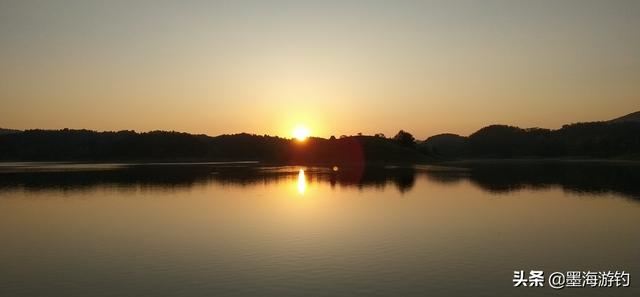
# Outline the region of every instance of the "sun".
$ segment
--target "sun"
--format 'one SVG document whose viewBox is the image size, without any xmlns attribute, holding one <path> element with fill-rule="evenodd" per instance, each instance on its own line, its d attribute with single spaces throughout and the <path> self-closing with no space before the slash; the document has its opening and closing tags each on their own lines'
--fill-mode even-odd
<svg viewBox="0 0 640 297">
<path fill-rule="evenodd" d="M 303 125 L 298 125 L 300 126 L 296 126 L 293 131 L 293 137 L 299 141 L 305 141 L 310 135 L 310 129 Z"/>
</svg>

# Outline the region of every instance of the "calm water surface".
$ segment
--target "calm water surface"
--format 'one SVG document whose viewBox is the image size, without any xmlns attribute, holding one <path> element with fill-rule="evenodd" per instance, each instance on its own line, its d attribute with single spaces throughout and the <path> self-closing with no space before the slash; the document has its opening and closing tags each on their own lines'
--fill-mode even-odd
<svg viewBox="0 0 640 297">
<path fill-rule="evenodd" d="M 549 296 L 640 296 L 640 166 L 627 163 L 537 163 L 474 164 L 449 167 L 324 168 L 316 167 L 262 167 L 256 164 L 142 165 L 102 164 L 2 164 L 0 173 L 0 296 Z M 573 271 L 577 270 L 624 270 L 631 273 L 631 288 L 579 289 L 513 288 L 513 270 Z"/>
</svg>

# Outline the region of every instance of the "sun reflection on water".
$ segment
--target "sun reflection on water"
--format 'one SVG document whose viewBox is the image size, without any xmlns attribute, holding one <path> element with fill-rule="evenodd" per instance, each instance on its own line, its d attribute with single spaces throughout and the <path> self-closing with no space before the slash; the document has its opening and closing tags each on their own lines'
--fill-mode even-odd
<svg viewBox="0 0 640 297">
<path fill-rule="evenodd" d="M 300 195 L 304 195 L 305 191 L 306 191 L 307 183 L 304 170 L 300 168 L 297 181 L 297 188 L 298 192 Z"/>
</svg>

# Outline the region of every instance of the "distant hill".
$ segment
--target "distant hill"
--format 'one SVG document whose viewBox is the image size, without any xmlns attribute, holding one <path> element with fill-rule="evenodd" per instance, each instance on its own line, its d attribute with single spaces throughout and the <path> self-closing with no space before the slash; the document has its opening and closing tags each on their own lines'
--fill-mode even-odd
<svg viewBox="0 0 640 297">
<path fill-rule="evenodd" d="M 631 113 L 627 115 L 608 121 L 612 123 L 627 122 L 640 122 L 640 111 L 636 111 L 638 112 Z"/>
<path fill-rule="evenodd" d="M 610 158 L 640 159 L 640 111 L 610 121 L 567 124 L 556 130 L 537 128 L 522 128 L 504 125 L 493 125 L 482 128 L 467 137 L 450 134 L 442 134 L 431 137 L 419 144 L 422 152 L 436 157 L 455 158 L 526 158 L 551 157 Z"/>
<path fill-rule="evenodd" d="M 423 142 L 419 144 L 420 150 L 426 153 L 432 154 L 434 155 L 447 157 L 458 156 L 465 154 L 467 150 L 467 138 L 456 134 L 444 133 L 446 134 L 439 134 L 428 138 Z"/>
</svg>

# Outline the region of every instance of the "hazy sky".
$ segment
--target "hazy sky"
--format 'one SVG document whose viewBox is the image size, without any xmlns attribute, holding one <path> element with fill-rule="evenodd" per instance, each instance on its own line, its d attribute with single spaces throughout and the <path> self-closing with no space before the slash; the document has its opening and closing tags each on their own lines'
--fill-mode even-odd
<svg viewBox="0 0 640 297">
<path fill-rule="evenodd" d="M 214 135 L 239 132 L 288 136 L 295 123 L 307 123 L 315 136 L 381 132 L 391 136 L 402 128 L 421 138 L 446 131 L 466 135 L 489 123 L 556 128 L 568 122 L 610 119 L 640 109 L 640 1 L 325 1 L 174 1 L 0 1 L 0 128 L 85 128 L 99 130 L 173 130 Z"/>
</svg>

